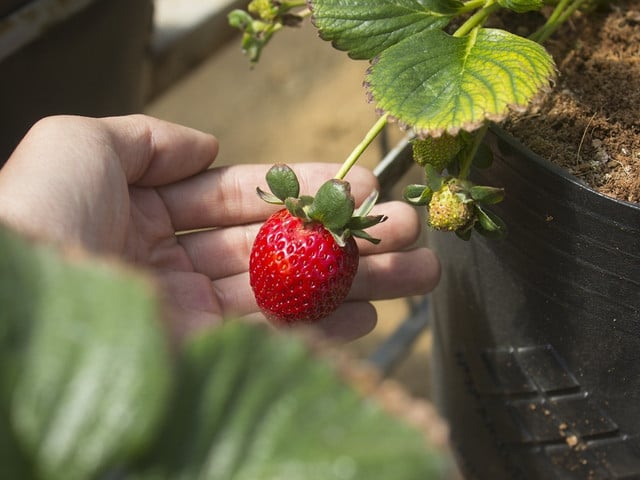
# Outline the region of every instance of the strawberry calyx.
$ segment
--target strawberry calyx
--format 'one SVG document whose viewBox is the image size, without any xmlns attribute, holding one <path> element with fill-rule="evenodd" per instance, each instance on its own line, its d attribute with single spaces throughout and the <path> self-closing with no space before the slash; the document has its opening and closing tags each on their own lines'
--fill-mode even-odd
<svg viewBox="0 0 640 480">
<path fill-rule="evenodd" d="M 500 238 L 506 234 L 506 227 L 503 221 L 485 206 L 501 202 L 504 198 L 504 189 L 489 186 L 475 185 L 471 181 L 447 175 L 442 175 L 431 165 L 427 164 L 425 168 L 426 176 L 426 185 L 414 184 L 408 185 L 404 190 L 403 195 L 406 201 L 415 206 L 426 206 L 428 211 L 427 221 L 430 227 L 442 231 L 454 231 L 456 235 L 465 240 L 469 239 L 473 230 L 487 237 Z"/>
<path fill-rule="evenodd" d="M 374 238 L 364 230 L 386 220 L 388 218 L 384 215 L 369 215 L 378 198 L 378 193 L 375 189 L 356 210 L 355 201 L 350 189 L 350 184 L 346 181 L 333 178 L 322 184 L 314 196 L 300 195 L 300 189 L 299 182 L 295 173 L 290 167 L 284 164 L 274 164 L 267 173 L 266 179 L 270 192 L 265 191 L 258 187 L 256 192 L 260 198 L 268 203 L 284 205 L 290 213 L 307 223 L 315 222 L 320 223 L 331 233 L 337 244 L 342 247 L 350 236 L 362 238 L 375 244 L 379 243 L 380 239 Z"/>
</svg>

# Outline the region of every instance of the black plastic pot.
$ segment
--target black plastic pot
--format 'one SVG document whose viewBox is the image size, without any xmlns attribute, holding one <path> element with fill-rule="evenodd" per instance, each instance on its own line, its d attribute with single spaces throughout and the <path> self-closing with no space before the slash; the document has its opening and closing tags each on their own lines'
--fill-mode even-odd
<svg viewBox="0 0 640 480">
<path fill-rule="evenodd" d="M 490 240 L 475 234 L 470 242 L 459 241 L 451 235 L 430 233 L 429 244 L 436 249 L 443 266 L 442 282 L 433 295 L 434 367 L 436 402 L 451 426 L 452 443 L 466 477 L 481 479 L 640 479 L 640 206 L 601 196 L 540 157 L 527 150 L 497 128 L 486 137 L 495 155 L 493 167 L 473 173 L 476 183 L 506 187 L 507 199 L 493 209 L 509 226 L 509 235 L 502 241 Z"/>
</svg>

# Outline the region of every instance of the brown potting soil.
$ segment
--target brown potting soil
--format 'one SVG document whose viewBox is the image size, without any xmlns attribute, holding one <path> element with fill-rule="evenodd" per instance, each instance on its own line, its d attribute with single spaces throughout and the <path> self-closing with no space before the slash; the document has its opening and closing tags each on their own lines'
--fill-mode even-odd
<svg viewBox="0 0 640 480">
<path fill-rule="evenodd" d="M 524 113 L 511 116 L 504 124 L 505 128 L 535 152 L 561 166 L 601 193 L 619 199 L 631 202 L 640 202 L 640 0 L 610 2 L 596 11 L 577 14 L 544 44 L 557 62 L 558 75 L 552 88 Z"/>
</svg>

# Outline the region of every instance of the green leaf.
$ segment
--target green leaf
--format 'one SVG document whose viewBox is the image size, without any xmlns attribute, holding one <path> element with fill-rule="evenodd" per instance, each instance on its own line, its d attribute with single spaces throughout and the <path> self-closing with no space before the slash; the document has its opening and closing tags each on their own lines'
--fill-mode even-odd
<svg viewBox="0 0 640 480">
<path fill-rule="evenodd" d="M 448 24 L 452 15 L 463 5 L 460 1 L 452 0 L 309 0 L 314 23 L 323 39 L 331 42 L 336 49 L 348 52 L 349 56 L 355 59 L 371 59 L 387 48 L 421 31 L 436 28 L 442 28 Z"/>
<path fill-rule="evenodd" d="M 501 239 L 506 235 L 507 231 L 506 225 L 502 219 L 494 213 L 488 210 L 482 208 L 476 204 L 475 207 L 477 220 L 474 226 L 479 233 L 490 238 L 497 239 Z"/>
<path fill-rule="evenodd" d="M 381 239 L 375 238 L 370 235 L 370 234 L 363 230 L 350 230 L 351 235 L 355 237 L 363 239 L 377 245 L 381 242 Z"/>
<path fill-rule="evenodd" d="M 289 197 L 298 197 L 300 188 L 298 179 L 295 173 L 288 165 L 282 164 L 274 164 L 268 171 L 266 175 L 266 181 L 271 191 L 276 197 L 282 201 Z"/>
<path fill-rule="evenodd" d="M 308 211 L 309 217 L 320 222 L 329 230 L 334 231 L 338 231 L 344 228 L 351 218 L 354 211 L 355 202 L 350 190 L 350 186 L 348 182 L 336 179 L 331 179 L 323 184 L 317 192 L 313 202 Z"/>
<path fill-rule="evenodd" d="M 554 63 L 549 54 L 537 43 L 502 30 L 494 29 L 478 29 L 463 37 L 455 37 L 437 29 L 420 32 L 384 51 L 370 69 L 366 82 L 370 95 L 379 108 L 413 129 L 420 135 L 436 135 L 446 132 L 454 136 L 461 130 L 471 131 L 482 125 L 487 119 L 497 121 L 503 119 L 511 108 L 525 107 L 540 90 L 548 84 L 554 73 Z"/>
<path fill-rule="evenodd" d="M 369 228 L 385 221 L 389 218 L 384 215 L 369 215 L 371 216 L 357 217 L 352 217 L 348 223 L 347 228 L 354 230 L 363 230 Z"/>
<path fill-rule="evenodd" d="M 261 199 L 267 203 L 281 205 L 284 203 L 281 199 L 272 194 L 273 193 L 263 191 L 260 187 L 256 187 L 256 190 L 257 194 Z"/>
<path fill-rule="evenodd" d="M 462 240 L 467 241 L 469 241 L 471 237 L 472 232 L 472 228 L 464 228 L 466 229 L 456 230 L 455 232 L 456 236 Z"/>
<path fill-rule="evenodd" d="M 329 363 L 311 354 L 308 345 L 295 336 L 271 333 L 265 326 L 232 321 L 217 329 L 193 338 L 179 361 L 178 384 L 171 411 L 151 455 L 139 465 L 133 477 L 152 480 L 226 479 L 231 480 L 274 480 L 279 479 L 340 480 L 345 478 L 375 480 L 444 479 L 445 458 L 426 441 L 421 432 L 387 413 L 372 399 L 365 399 L 344 381 Z"/>
<path fill-rule="evenodd" d="M 170 370 L 166 340 L 159 322 L 158 305 L 150 282 L 114 264 L 90 261 L 76 252 L 72 257 L 64 258 L 51 248 L 34 246 L 11 232 L 0 228 L 0 382 L 1 444 L 7 442 L 23 456 L 15 459 L 3 458 L 3 474 L 24 465 L 26 458 L 39 478 L 68 480 L 92 478 L 108 465 L 124 462 L 146 445 L 153 433 L 168 394 Z M 7 478 L 29 478 L 18 475 Z"/>
<path fill-rule="evenodd" d="M 427 205 L 430 201 L 434 192 L 428 187 L 424 185 L 416 184 L 410 184 L 405 187 L 403 191 L 403 198 L 408 202 L 416 206 L 420 206 Z"/>
<path fill-rule="evenodd" d="M 470 193 L 472 199 L 478 202 L 488 204 L 495 204 L 501 202 L 505 196 L 505 192 L 504 188 L 485 186 L 474 185 L 470 189 L 469 193 Z"/>
<path fill-rule="evenodd" d="M 292 215 L 301 219 L 304 221 L 309 221 L 310 219 L 306 211 L 313 202 L 313 197 L 303 195 L 299 198 L 291 197 L 286 198 L 284 202 L 285 206 Z"/>
</svg>

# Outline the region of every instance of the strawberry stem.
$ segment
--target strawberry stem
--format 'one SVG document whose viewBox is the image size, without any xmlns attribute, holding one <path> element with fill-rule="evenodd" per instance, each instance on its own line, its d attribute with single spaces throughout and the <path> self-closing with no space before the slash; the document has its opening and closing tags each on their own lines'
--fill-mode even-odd
<svg viewBox="0 0 640 480">
<path fill-rule="evenodd" d="M 468 34 L 478 27 L 484 24 L 488 17 L 494 12 L 501 8 L 499 4 L 494 2 L 493 0 L 489 0 L 481 9 L 477 11 L 466 20 L 453 34 L 454 37 L 462 37 Z"/>
<path fill-rule="evenodd" d="M 538 43 L 544 43 L 557 29 L 561 25 L 583 4 L 586 0 L 565 0 L 560 0 L 554 10 L 549 17 L 544 25 L 537 31 L 532 34 L 529 38 Z"/>
<path fill-rule="evenodd" d="M 381 116 L 366 134 L 363 139 L 354 149 L 344 162 L 334 178 L 337 179 L 342 180 L 375 138 L 383 129 L 387 122 L 389 114 L 387 112 Z"/>
<path fill-rule="evenodd" d="M 469 175 L 472 163 L 475 156 L 481 143 L 485 136 L 489 127 L 489 122 L 485 121 L 482 127 L 479 128 L 474 134 L 474 140 L 470 147 L 467 151 L 462 162 L 458 178 L 462 179 L 466 179 Z"/>
</svg>

